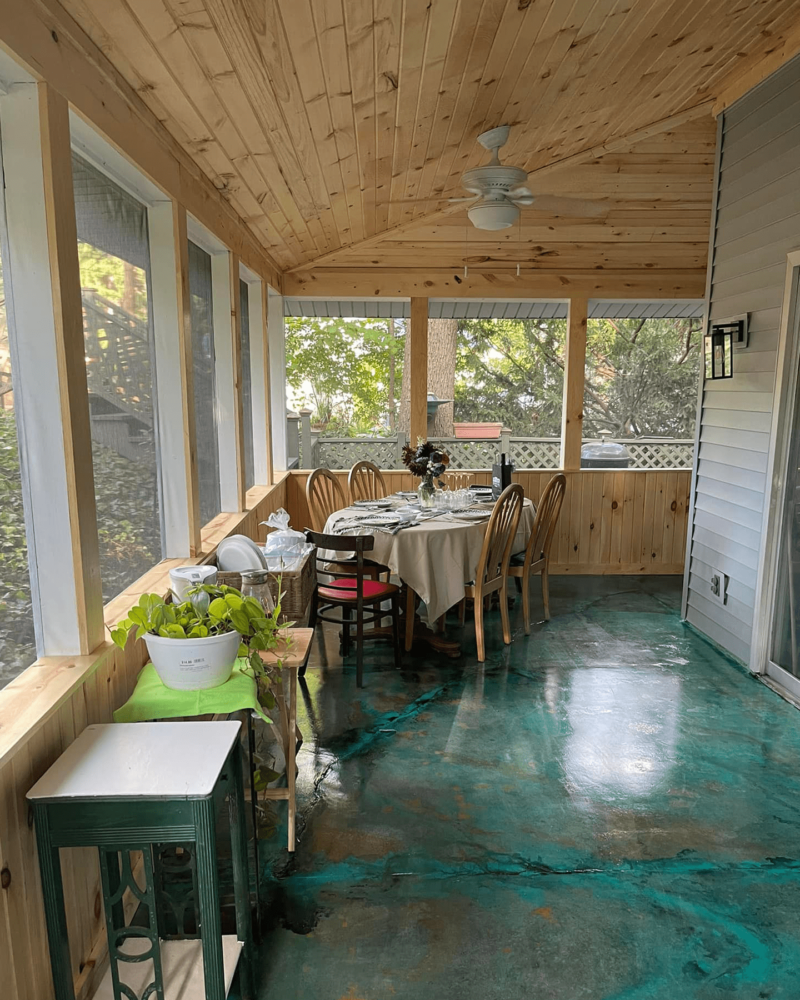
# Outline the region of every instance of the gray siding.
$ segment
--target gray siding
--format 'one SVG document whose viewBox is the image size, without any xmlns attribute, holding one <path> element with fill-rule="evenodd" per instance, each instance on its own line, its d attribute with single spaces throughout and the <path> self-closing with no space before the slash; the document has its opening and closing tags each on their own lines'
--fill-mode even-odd
<svg viewBox="0 0 800 1000">
<path fill-rule="evenodd" d="M 750 313 L 750 347 L 734 355 L 734 379 L 705 385 L 702 404 L 686 615 L 688 620 L 740 659 L 749 661 L 762 528 L 779 332 L 787 253 L 800 247 L 800 58 L 794 60 L 725 112 L 722 130 L 710 290 L 710 320 Z M 723 570 L 730 578 L 728 604 L 723 608 L 708 600 L 711 567 Z"/>
</svg>

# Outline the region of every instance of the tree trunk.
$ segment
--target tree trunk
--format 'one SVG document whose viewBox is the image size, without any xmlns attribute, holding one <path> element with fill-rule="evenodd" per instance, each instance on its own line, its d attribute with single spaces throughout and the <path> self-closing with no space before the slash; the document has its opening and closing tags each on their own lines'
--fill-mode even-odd
<svg viewBox="0 0 800 1000">
<path fill-rule="evenodd" d="M 428 391 L 443 399 L 453 400 L 454 396 L 457 334 L 458 324 L 456 319 L 430 319 L 429 324 Z M 449 402 L 438 408 L 435 416 L 428 420 L 428 436 L 432 439 L 453 436 L 454 403 Z"/>
<path fill-rule="evenodd" d="M 454 395 L 457 332 L 458 324 L 456 319 L 430 319 L 428 325 L 428 378 L 427 391 L 435 394 L 440 398 L 452 400 Z M 407 332 L 405 343 L 401 403 L 398 421 L 398 431 L 408 434 L 410 422 L 410 382 L 406 374 L 411 371 L 410 354 L 410 336 Z M 453 436 L 453 402 L 439 407 L 436 416 L 428 421 L 428 435 L 429 439 Z"/>
<path fill-rule="evenodd" d="M 390 342 L 391 352 L 389 360 L 389 367 L 388 408 L 389 428 L 393 435 L 396 431 L 397 418 L 396 409 L 395 384 L 395 374 L 396 370 L 394 350 L 395 331 L 393 318 L 388 319 L 388 330 Z"/>
</svg>

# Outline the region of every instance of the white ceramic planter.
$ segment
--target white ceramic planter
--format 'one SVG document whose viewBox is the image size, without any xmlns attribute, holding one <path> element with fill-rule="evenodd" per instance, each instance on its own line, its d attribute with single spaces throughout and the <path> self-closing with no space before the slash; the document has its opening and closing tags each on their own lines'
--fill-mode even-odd
<svg viewBox="0 0 800 1000">
<path fill-rule="evenodd" d="M 166 687 L 176 690 L 196 690 L 214 688 L 224 683 L 230 678 L 241 640 L 240 633 L 233 631 L 224 634 L 198 639 L 174 639 L 148 634 L 144 636 L 150 658 L 159 676 Z"/>
</svg>

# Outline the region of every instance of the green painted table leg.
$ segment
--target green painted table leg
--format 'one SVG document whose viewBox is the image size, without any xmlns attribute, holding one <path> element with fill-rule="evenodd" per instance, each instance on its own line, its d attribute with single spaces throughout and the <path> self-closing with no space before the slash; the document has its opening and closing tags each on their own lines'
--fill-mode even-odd
<svg viewBox="0 0 800 1000">
<path fill-rule="evenodd" d="M 195 800 L 194 807 L 196 838 L 196 856 L 198 887 L 198 913 L 203 952 L 206 1000 L 225 1000 L 225 989 L 217 863 L 214 796 L 208 798 Z"/>
<path fill-rule="evenodd" d="M 232 768 L 232 787 L 228 798 L 231 829 L 232 861 L 233 867 L 237 936 L 243 943 L 243 952 L 239 965 L 240 981 L 243 1000 L 255 1000 L 253 985 L 253 962 L 254 956 L 250 902 L 248 866 L 248 850 L 247 833 L 244 812 L 244 794 L 242 774 L 242 756 L 241 747 L 237 744 L 233 755 Z"/>
<path fill-rule="evenodd" d="M 34 806 L 37 847 L 40 865 L 46 924 L 55 996 L 56 1000 L 75 1000 L 64 899 L 59 849 L 52 845 L 47 807 Z"/>
</svg>

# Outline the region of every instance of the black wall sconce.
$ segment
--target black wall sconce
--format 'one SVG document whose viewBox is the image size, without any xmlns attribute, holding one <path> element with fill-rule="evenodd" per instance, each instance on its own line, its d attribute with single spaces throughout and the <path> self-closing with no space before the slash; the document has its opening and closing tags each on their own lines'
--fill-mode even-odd
<svg viewBox="0 0 800 1000">
<path fill-rule="evenodd" d="M 733 378 L 733 351 L 735 346 L 747 346 L 747 320 L 743 317 L 733 320 L 713 323 L 705 337 L 705 377 L 712 380 Z"/>
</svg>

